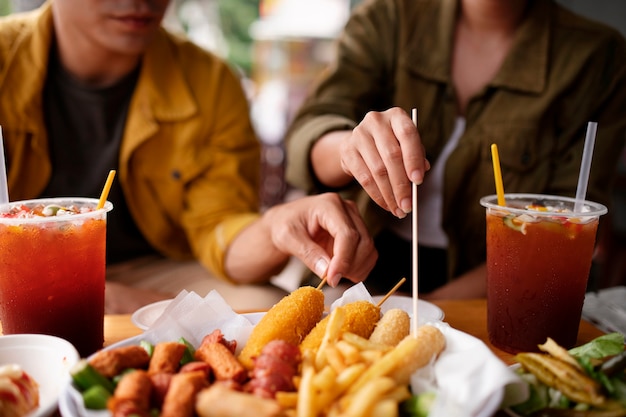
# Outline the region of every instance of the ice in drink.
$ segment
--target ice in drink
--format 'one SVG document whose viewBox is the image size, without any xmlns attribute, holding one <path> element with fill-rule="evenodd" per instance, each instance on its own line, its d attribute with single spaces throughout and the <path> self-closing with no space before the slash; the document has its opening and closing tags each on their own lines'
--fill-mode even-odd
<svg viewBox="0 0 626 417">
<path fill-rule="evenodd" d="M 488 332 L 490 340 L 495 346 L 512 353 L 523 351 L 537 351 L 537 345 L 545 342 L 549 336 L 562 346 L 569 347 L 575 346 L 594 249 L 599 216 L 607 212 L 606 206 L 586 201 L 582 213 L 573 213 L 574 200 L 562 197 L 526 194 L 512 194 L 506 196 L 507 207 L 497 206 L 497 198 L 492 196 L 481 199 L 481 204 L 486 207 L 487 235 L 487 278 Z"/>
<path fill-rule="evenodd" d="M 39 333 L 55 335 L 66 339 L 75 345 L 81 356 L 87 356 L 103 346 L 103 331 L 105 275 L 106 213 L 112 209 L 111 203 L 107 202 L 103 209 L 95 210 L 98 199 L 70 198 L 12 202 L 0 212 L 0 317 L 4 334 L 21 333 Z"/>
</svg>

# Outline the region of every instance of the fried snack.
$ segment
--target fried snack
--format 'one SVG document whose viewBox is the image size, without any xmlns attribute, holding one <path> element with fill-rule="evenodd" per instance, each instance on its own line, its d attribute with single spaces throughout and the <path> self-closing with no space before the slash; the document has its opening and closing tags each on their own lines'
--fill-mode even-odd
<svg viewBox="0 0 626 417">
<path fill-rule="evenodd" d="M 358 335 L 364 338 L 369 338 L 380 318 L 380 308 L 371 302 L 360 300 L 342 306 L 345 312 L 345 319 L 340 333 L 349 332 Z M 311 350 L 315 353 L 322 343 L 331 314 L 323 319 L 313 328 L 300 345 L 301 351 Z"/>
<path fill-rule="evenodd" d="M 123 375 L 115 389 L 114 395 L 108 400 L 107 407 L 113 416 L 120 415 L 130 415 L 135 414 L 139 416 L 149 415 L 150 403 L 152 388 L 151 380 L 147 372 L 143 370 L 134 370 Z"/>
<path fill-rule="evenodd" d="M 273 340 L 282 340 L 295 345 L 299 345 L 305 337 L 321 319 L 324 309 L 324 295 L 322 291 L 310 286 L 305 286 L 299 288 L 283 298 L 267 312 L 253 330 L 248 341 L 238 356 L 239 361 L 249 370 L 253 368 L 253 359 L 259 355 L 264 346 Z"/>
<path fill-rule="evenodd" d="M 602 406 L 606 399 L 600 392 L 601 387 L 598 383 L 576 367 L 557 358 L 544 354 L 529 352 L 516 354 L 515 359 L 527 370 L 536 375 L 537 378 L 546 385 L 557 389 L 569 398 L 577 402 L 589 404 L 596 406 Z"/>
<path fill-rule="evenodd" d="M 186 345 L 178 342 L 160 342 L 155 345 L 153 354 L 149 364 L 148 372 L 151 374 L 158 373 L 174 373 L 178 372 L 180 366 L 180 362 L 186 350 Z"/>
<path fill-rule="evenodd" d="M 165 397 L 159 417 L 193 417 L 195 408 L 195 399 L 197 394 L 204 388 L 208 387 L 208 382 L 206 375 L 203 371 L 188 372 L 175 374 L 172 379 L 169 388 Z"/>
<path fill-rule="evenodd" d="M 275 417 L 282 416 L 282 411 L 280 405 L 274 400 L 260 397 L 232 390 L 220 383 L 215 383 L 211 387 L 203 389 L 197 396 L 195 407 L 197 414 L 201 417 L 238 417 L 252 415 L 256 417 Z"/>
<path fill-rule="evenodd" d="M 374 343 L 390 346 L 395 346 L 410 333 L 410 317 L 407 312 L 401 309 L 391 309 L 384 313 L 382 317 L 378 322 L 374 330 L 369 338 L 370 341 Z"/>
<path fill-rule="evenodd" d="M 239 362 L 230 349 L 221 343 L 216 343 L 211 342 L 203 343 L 195 352 L 195 359 L 201 361 L 208 363 L 211 367 L 216 379 L 221 381 L 230 380 L 241 383 L 246 380 L 248 373 L 241 363 Z"/>
<path fill-rule="evenodd" d="M 39 388 L 37 382 L 18 365 L 6 365 L 0 367 L 0 416 L 7 417 L 20 417 L 25 415 L 39 406 Z"/>
<path fill-rule="evenodd" d="M 407 336 L 392 350 L 386 353 L 380 360 L 376 362 L 364 372 L 356 382 L 350 387 L 349 392 L 354 392 L 358 390 L 370 380 L 376 377 L 390 376 L 400 384 L 408 384 L 411 375 L 418 369 L 426 365 L 434 358 L 438 356 L 445 346 L 445 337 L 437 327 L 425 325 L 418 328 L 416 334 Z"/>
<path fill-rule="evenodd" d="M 89 360 L 89 364 L 97 371 L 104 376 L 108 378 L 112 378 L 128 368 L 146 368 L 150 361 L 150 356 L 144 348 L 138 345 L 132 345 L 130 346 L 121 347 L 111 350 L 105 350 L 99 351 Z"/>
</svg>

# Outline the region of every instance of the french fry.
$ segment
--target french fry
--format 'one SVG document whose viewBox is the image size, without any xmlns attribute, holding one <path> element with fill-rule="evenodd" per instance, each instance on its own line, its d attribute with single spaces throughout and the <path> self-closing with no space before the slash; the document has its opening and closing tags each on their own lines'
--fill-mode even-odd
<svg viewBox="0 0 626 417">
<path fill-rule="evenodd" d="M 372 417 L 398 417 L 398 403 L 392 399 L 385 399 L 375 404 L 370 415 Z"/>
<path fill-rule="evenodd" d="M 275 398 L 277 403 L 284 409 L 295 409 L 297 405 L 298 399 L 298 392 L 291 392 L 277 391 Z"/>
<path fill-rule="evenodd" d="M 330 315 L 326 329 L 319 348 L 316 353 L 315 362 L 315 366 L 319 369 L 324 366 L 325 352 L 324 352 L 329 344 L 334 343 L 338 340 L 341 334 L 341 329 L 345 321 L 345 309 L 342 307 L 338 307 L 333 310 Z"/>
<path fill-rule="evenodd" d="M 298 398 L 296 412 L 297 417 L 317 417 L 317 412 L 314 406 L 315 403 L 313 382 L 313 378 L 315 374 L 315 370 L 312 363 L 303 363 L 302 368 L 302 375 L 298 390 Z"/>
<path fill-rule="evenodd" d="M 345 406 L 345 412 L 342 414 L 346 417 L 360 417 L 369 415 L 375 404 L 379 402 L 386 393 L 394 388 L 397 384 L 392 378 L 384 377 L 379 377 L 366 381 L 359 390 L 355 391 L 353 395 L 342 398 L 342 401 Z"/>
</svg>

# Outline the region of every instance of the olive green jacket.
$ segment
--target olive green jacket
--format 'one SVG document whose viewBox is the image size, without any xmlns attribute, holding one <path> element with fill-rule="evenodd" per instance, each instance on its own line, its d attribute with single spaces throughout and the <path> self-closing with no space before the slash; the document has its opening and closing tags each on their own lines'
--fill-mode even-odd
<svg viewBox="0 0 626 417">
<path fill-rule="evenodd" d="M 485 261 L 485 210 L 479 203 L 480 197 L 496 193 L 489 145 L 498 144 L 505 192 L 531 192 L 575 196 L 587 121 L 599 122 L 587 198 L 607 204 L 618 158 L 626 138 L 626 43 L 617 31 L 578 16 L 547 0 L 531 0 L 527 17 L 518 32 L 511 51 L 497 74 L 484 90 L 471 99 L 466 114 L 466 130 L 446 163 L 444 175 L 442 225 L 449 239 L 449 277 L 458 276 Z M 354 128 L 369 110 L 385 110 L 394 106 L 418 109 L 420 134 L 430 162 L 436 161 L 451 133 L 457 113 L 450 67 L 457 0 L 366 0 L 353 14 L 338 42 L 336 61 L 328 69 L 295 118 L 287 137 L 287 181 L 311 193 L 326 191 L 313 177 L 309 157 L 310 146 L 323 134 L 335 130 Z M 379 208 L 355 185 L 351 190 L 363 208 L 366 220 L 374 233 L 394 218 Z"/>
<path fill-rule="evenodd" d="M 119 170 L 115 180 L 120 182 L 132 216 L 149 243 L 166 256 L 176 259 L 197 258 L 217 275 L 224 276 L 223 260 L 225 251 L 234 236 L 258 216 L 259 199 L 260 147 L 248 117 L 248 104 L 239 80 L 223 61 L 187 41 L 161 30 L 143 57 L 141 72 L 132 98 L 119 154 Z M 53 21 L 50 3 L 40 9 L 24 15 L 16 15 L 0 20 L 0 121 L 3 131 L 8 169 L 9 194 L 12 201 L 38 197 L 50 179 L 51 165 L 42 109 L 42 94 L 53 31 Z"/>
</svg>

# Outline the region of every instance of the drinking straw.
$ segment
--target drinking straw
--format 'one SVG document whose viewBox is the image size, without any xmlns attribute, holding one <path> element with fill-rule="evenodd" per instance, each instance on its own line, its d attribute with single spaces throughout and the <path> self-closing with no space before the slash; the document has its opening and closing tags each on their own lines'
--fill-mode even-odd
<svg viewBox="0 0 626 417">
<path fill-rule="evenodd" d="M 417 335 L 418 309 L 418 229 L 417 184 L 412 181 L 412 292 L 413 312 L 412 329 L 413 335 Z M 418 117 L 417 108 L 412 108 L 412 120 L 416 128 L 418 124 Z"/>
<path fill-rule="evenodd" d="M 492 160 L 497 197 L 498 205 L 501 206 L 506 206 L 506 203 L 504 195 L 502 176 L 501 172 L 499 156 L 497 146 L 495 143 L 491 145 Z"/>
<path fill-rule="evenodd" d="M 581 210 L 581 206 L 585 200 L 589 176 L 597 128 L 597 122 L 588 122 L 585 140 L 581 165 L 576 193 L 574 210 L 577 214 Z"/>
<path fill-rule="evenodd" d="M 6 204 L 9 202 L 8 189 L 7 179 L 6 172 L 6 167 L 3 141 L 2 128 L 0 125 L 0 205 Z"/>
<path fill-rule="evenodd" d="M 96 209 L 101 209 L 103 208 L 109 193 L 116 171 L 114 170 L 110 170 L 106 181 L 104 186 L 97 206 Z"/>
</svg>

